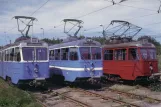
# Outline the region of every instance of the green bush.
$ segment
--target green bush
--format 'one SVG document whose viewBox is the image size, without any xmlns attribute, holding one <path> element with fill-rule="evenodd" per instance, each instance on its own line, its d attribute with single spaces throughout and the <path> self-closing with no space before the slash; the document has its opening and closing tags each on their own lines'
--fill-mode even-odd
<svg viewBox="0 0 161 107">
<path fill-rule="evenodd" d="M 161 84 L 159 83 L 154 83 L 149 85 L 151 86 L 149 88 L 153 91 L 161 92 Z"/>
</svg>

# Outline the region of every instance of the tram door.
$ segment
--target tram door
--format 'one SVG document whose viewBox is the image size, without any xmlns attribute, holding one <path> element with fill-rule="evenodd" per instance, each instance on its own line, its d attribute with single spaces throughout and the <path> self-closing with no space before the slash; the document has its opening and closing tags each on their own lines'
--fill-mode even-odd
<svg viewBox="0 0 161 107">
<path fill-rule="evenodd" d="M 0 76 L 3 77 L 4 75 L 4 65 L 3 61 L 4 57 L 3 59 L 4 55 L 2 51 L 0 54 Z"/>
<path fill-rule="evenodd" d="M 2 78 L 2 59 L 1 61 L 2 56 L 2 52 L 0 52 L 0 75 Z"/>
</svg>

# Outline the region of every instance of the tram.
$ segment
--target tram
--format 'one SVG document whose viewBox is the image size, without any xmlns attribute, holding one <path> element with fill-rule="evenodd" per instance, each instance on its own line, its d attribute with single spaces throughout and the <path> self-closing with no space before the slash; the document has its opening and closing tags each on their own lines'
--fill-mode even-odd
<svg viewBox="0 0 161 107">
<path fill-rule="evenodd" d="M 50 60 L 50 72 L 52 72 L 52 75 L 62 76 L 64 79 L 64 81 L 74 82 L 75 81 L 83 79 L 95 78 L 100 78 L 102 75 L 102 67 L 101 48 L 101 44 L 95 41 L 88 41 L 88 39 L 81 39 L 83 40 L 79 40 L 66 43 L 59 44 L 51 46 L 49 46 L 50 56 L 49 54 Z"/>
<path fill-rule="evenodd" d="M 64 29 L 64 34 L 65 32 L 68 36 L 68 38 L 63 41 L 63 43 L 50 46 L 49 45 L 50 68 L 50 72 L 53 77 L 54 75 L 54 78 L 60 77 L 62 81 L 74 82 L 82 80 L 96 80 L 101 78 L 103 72 L 102 69 L 102 61 L 101 48 L 101 44 L 89 38 L 80 39 L 76 36 L 80 30 L 82 28 L 81 23 L 84 23 L 80 20 L 74 19 L 64 19 L 65 24 Z M 71 31 L 77 29 L 78 27 L 78 29 L 74 34 L 74 36 L 70 36 L 72 35 L 68 33 Z M 67 26 L 68 24 L 70 24 L 74 27 L 71 27 L 68 31 Z M 76 28 L 74 29 L 75 26 Z"/>
<path fill-rule="evenodd" d="M 158 73 L 158 63 L 156 55 L 156 49 L 154 45 L 145 40 L 141 41 L 139 41 L 123 43 L 114 44 L 104 45 L 103 48 L 103 57 L 104 55 L 103 62 L 103 69 L 105 77 L 110 79 L 112 78 L 115 79 L 131 80 L 135 80 L 148 79 L 149 80 L 152 75 Z M 155 76 L 155 79 L 158 79 L 159 77 L 160 76 Z"/>
<path fill-rule="evenodd" d="M 32 25 L 35 18 L 31 17 L 21 16 L 16 16 L 13 18 L 17 19 L 18 29 L 21 32 L 22 36 L 16 39 L 14 43 L 11 43 L 7 45 L 2 47 L 0 50 L 0 77 L 1 77 L 9 82 L 17 85 L 28 84 L 31 86 L 33 86 L 44 85 L 47 78 L 49 78 L 49 67 L 48 48 L 48 44 L 44 42 L 37 39 L 38 38 L 29 37 L 28 34 L 29 30 Z M 29 22 L 23 30 L 20 30 L 18 21 L 20 20 L 25 20 L 23 21 L 29 20 Z M 24 32 L 27 27 L 26 33 L 24 35 Z"/>
<path fill-rule="evenodd" d="M 0 51 L 0 76 L 4 79 L 9 81 L 14 84 L 23 84 L 27 82 L 30 86 L 31 86 L 41 83 L 39 82 L 44 82 L 46 78 L 49 78 L 49 69 L 48 50 L 48 46 L 47 44 L 37 40 L 35 43 L 35 38 L 32 38 L 32 42 L 30 39 L 18 42 L 4 46 Z"/>
</svg>

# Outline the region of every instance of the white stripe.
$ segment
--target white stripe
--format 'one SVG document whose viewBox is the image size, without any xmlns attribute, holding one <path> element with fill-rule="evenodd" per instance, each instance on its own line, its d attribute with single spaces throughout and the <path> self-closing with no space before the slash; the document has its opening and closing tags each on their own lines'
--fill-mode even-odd
<svg viewBox="0 0 161 107">
<path fill-rule="evenodd" d="M 86 69 L 82 68 L 74 68 L 66 67 L 54 66 L 50 66 L 50 68 L 58 68 L 64 70 L 79 71 L 84 71 Z M 98 68 L 94 68 L 94 70 L 102 70 L 102 67 L 96 67 Z M 89 70 L 89 69 L 88 68 L 88 70 Z"/>
</svg>

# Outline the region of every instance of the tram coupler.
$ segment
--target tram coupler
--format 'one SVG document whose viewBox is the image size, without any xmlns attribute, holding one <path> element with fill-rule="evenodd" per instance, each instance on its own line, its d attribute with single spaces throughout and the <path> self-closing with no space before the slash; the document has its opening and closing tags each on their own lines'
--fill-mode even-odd
<svg viewBox="0 0 161 107">
<path fill-rule="evenodd" d="M 45 78 L 36 78 L 28 84 L 31 86 L 36 86 L 34 87 L 40 86 L 44 86 L 46 81 Z"/>
<path fill-rule="evenodd" d="M 161 73 L 153 73 L 149 78 L 149 80 L 159 80 L 161 76 Z"/>
<path fill-rule="evenodd" d="M 101 81 L 100 77 L 92 77 L 94 78 L 89 78 L 88 81 L 93 84 L 100 83 L 100 79 Z"/>
</svg>

